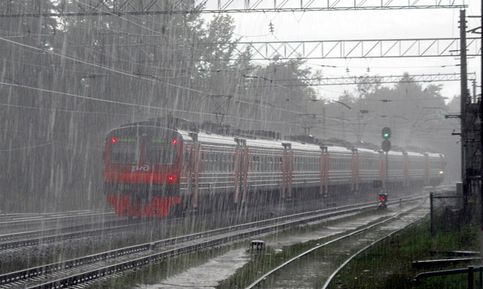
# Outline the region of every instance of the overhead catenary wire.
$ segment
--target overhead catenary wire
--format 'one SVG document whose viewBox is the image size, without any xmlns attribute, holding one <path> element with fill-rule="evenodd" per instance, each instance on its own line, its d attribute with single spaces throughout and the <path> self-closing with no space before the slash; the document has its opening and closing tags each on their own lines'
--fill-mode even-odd
<svg viewBox="0 0 483 289">
<path fill-rule="evenodd" d="M 67 96 L 87 100 L 119 105 L 141 108 L 152 110 L 168 112 L 175 112 L 193 114 L 198 115 L 202 115 L 217 116 L 216 113 L 190 111 L 172 108 L 152 106 L 121 101 L 104 99 L 75 94 L 66 92 L 47 89 L 35 87 L 19 84 L 0 81 L 0 85 L 3 85 L 13 87 L 38 91 L 45 93 L 55 94 Z M 273 123 L 277 123 L 282 124 L 286 122 L 282 121 L 260 120 L 250 118 L 245 118 L 231 115 L 227 115 L 227 117 L 247 121 L 252 122 Z M 271 107 L 275 109 L 277 107 Z"/>
<path fill-rule="evenodd" d="M 119 70 L 106 66 L 93 63 L 87 61 L 63 54 L 22 43 L 1 37 L 0 39 L 10 44 L 15 45 L 48 54 L 67 59 L 72 61 L 81 63 L 89 66 L 98 68 L 121 75 L 151 82 L 156 83 L 158 82 L 170 86 L 191 92 L 195 92 L 196 93 L 204 96 L 209 95 L 205 92 L 200 90 L 187 87 L 180 85 L 175 84 L 155 78 L 139 75 L 124 71 Z M 275 107 L 276 106 L 270 106 L 273 108 L 282 110 L 293 113 L 299 113 L 297 112 Z M 7 85 L 12 84 L 12 86 L 16 86 L 16 84 L 3 82 L 2 84 Z M 91 97 L 86 97 L 86 99 L 94 99 Z M 105 101 L 108 102 L 115 103 L 115 101 Z M 17 85 L 19 87 L 23 85 Z"/>
<path fill-rule="evenodd" d="M 23 43 L 4 38 L 0 36 L 0 40 L 4 41 L 10 44 L 15 45 L 48 54 L 56 56 L 72 61 L 80 63 L 86 65 L 102 69 L 113 73 L 126 76 L 144 80 L 151 82 L 155 82 L 160 81 L 154 79 L 141 76 L 128 72 L 119 70 L 106 66 L 90 62 L 70 56 L 30 45 Z M 161 83 L 177 88 L 200 94 L 204 94 L 204 92 L 199 90 L 171 83 L 166 81 Z"/>
</svg>

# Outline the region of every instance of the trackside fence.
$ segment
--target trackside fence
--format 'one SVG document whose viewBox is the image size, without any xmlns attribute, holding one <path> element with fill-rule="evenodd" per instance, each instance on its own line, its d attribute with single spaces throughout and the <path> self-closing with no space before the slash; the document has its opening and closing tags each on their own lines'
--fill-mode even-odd
<svg viewBox="0 0 483 289">
<path fill-rule="evenodd" d="M 476 288 L 483 289 L 483 266 L 470 266 L 466 268 L 461 268 L 445 270 L 436 271 L 424 272 L 417 274 L 414 280 L 416 283 L 420 283 L 424 279 L 435 277 L 455 275 L 463 274 L 467 274 L 467 289 L 474 289 Z M 477 275 L 478 282 L 475 282 L 475 275 Z M 477 285 L 475 288 L 475 283 Z"/>
<path fill-rule="evenodd" d="M 433 235 L 437 232 L 445 232 L 454 230 L 460 228 L 464 221 L 462 215 L 463 203 L 463 199 L 462 195 L 458 195 L 453 193 L 449 194 L 446 192 L 430 192 L 430 201 L 431 235 Z"/>
</svg>

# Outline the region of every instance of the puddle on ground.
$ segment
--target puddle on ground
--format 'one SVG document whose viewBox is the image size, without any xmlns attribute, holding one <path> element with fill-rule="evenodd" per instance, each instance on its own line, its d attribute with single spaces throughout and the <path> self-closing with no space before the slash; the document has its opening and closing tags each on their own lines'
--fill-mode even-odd
<svg viewBox="0 0 483 289">
<path fill-rule="evenodd" d="M 240 248 L 231 250 L 224 254 L 211 259 L 207 262 L 198 266 L 190 268 L 178 274 L 172 276 L 156 284 L 150 285 L 138 285 L 136 289 L 168 289 L 191 288 L 201 288 L 206 289 L 211 288 L 215 288 L 219 282 L 226 279 L 234 273 L 237 269 L 241 267 L 249 261 L 249 255 L 247 252 L 247 248 Z"/>
</svg>

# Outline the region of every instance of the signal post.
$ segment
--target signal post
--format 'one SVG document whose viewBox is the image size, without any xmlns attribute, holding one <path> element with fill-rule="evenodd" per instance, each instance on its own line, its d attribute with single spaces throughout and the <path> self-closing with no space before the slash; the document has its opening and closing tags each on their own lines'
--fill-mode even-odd
<svg viewBox="0 0 483 289">
<path fill-rule="evenodd" d="M 381 149 L 385 152 L 385 173 L 383 181 L 383 188 L 382 192 L 380 192 L 378 197 L 379 201 L 379 208 L 386 208 L 387 199 L 388 193 L 388 175 L 389 171 L 388 166 L 388 152 L 391 148 L 391 143 L 389 139 L 390 139 L 391 135 L 391 129 L 388 127 L 384 127 L 381 132 L 381 133 L 383 140 L 381 145 Z"/>
</svg>

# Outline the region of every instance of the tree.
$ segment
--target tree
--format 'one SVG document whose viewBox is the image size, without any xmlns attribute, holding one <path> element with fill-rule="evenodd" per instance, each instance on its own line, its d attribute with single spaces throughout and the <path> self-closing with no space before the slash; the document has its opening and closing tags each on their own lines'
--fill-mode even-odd
<svg viewBox="0 0 483 289">
<path fill-rule="evenodd" d="M 0 61 L 2 65 L 0 72 L 0 80 L 11 85 L 0 85 L 0 121 L 1 125 L 0 150 L 0 160 L 4 168 L 0 173 L 0 193 L 3 197 L 4 202 L 0 205 L 0 210 L 10 209 L 19 210 L 20 206 L 39 204 L 46 205 L 52 198 L 46 199 L 44 194 L 37 195 L 33 192 L 42 192 L 48 187 L 51 176 L 51 170 L 43 170 L 43 165 L 50 166 L 53 162 L 49 157 L 53 149 L 53 137 L 50 128 L 52 118 L 49 110 L 36 108 L 41 107 L 47 108 L 54 102 L 48 93 L 40 93 L 36 88 L 50 89 L 54 73 L 52 68 L 44 66 L 49 60 L 50 56 L 40 50 L 48 51 L 52 49 L 58 24 L 55 19 L 46 17 L 1 17 L 0 22 L 2 33 L 0 40 Z M 39 12 L 47 12 L 56 9 L 50 1 L 35 1 L 19 0 L 17 1 L 0 1 L 0 11 L 22 11 L 28 6 L 35 5 Z M 30 199 L 34 202 L 24 202 Z"/>
</svg>

